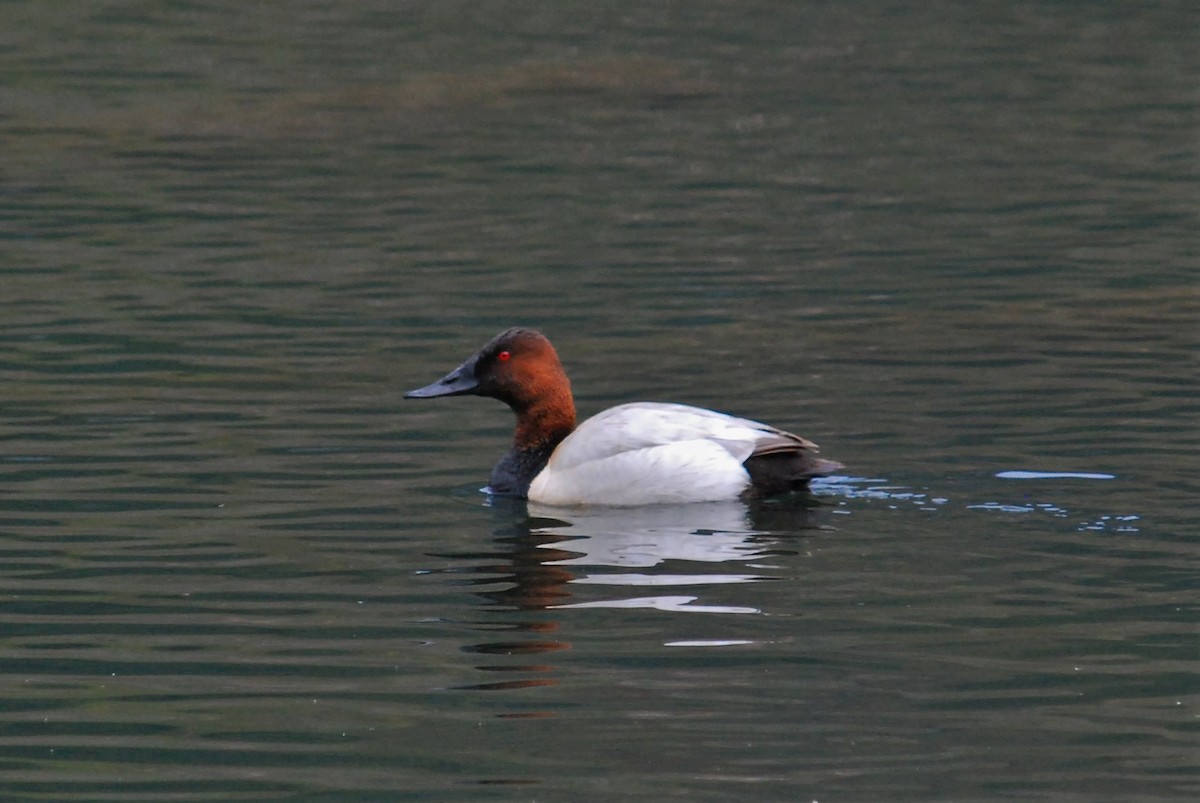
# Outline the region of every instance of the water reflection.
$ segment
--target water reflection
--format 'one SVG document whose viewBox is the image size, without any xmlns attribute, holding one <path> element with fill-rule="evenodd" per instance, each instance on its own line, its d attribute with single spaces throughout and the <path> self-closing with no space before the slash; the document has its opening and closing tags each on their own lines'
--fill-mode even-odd
<svg viewBox="0 0 1200 803">
<path fill-rule="evenodd" d="M 492 515 L 494 551 L 439 555 L 470 564 L 452 573 L 468 572 L 489 616 L 471 621 L 469 625 L 488 634 L 503 633 L 503 638 L 487 639 L 461 648 L 467 653 L 490 658 L 474 668 L 482 672 L 503 674 L 503 678 L 456 687 L 464 691 L 499 691 L 558 685 L 550 655 L 572 649 L 572 643 L 563 636 L 565 610 L 644 608 L 673 613 L 763 614 L 757 604 L 704 600 L 705 589 L 737 587 L 774 579 L 781 569 L 771 559 L 797 553 L 797 532 L 817 527 L 818 510 L 812 497 L 749 504 L 738 502 L 625 509 L 605 508 L 563 510 L 495 496 L 488 500 Z M 753 642 L 739 639 L 679 639 L 666 642 L 669 646 L 727 646 Z M 504 718 L 554 716 L 549 710 L 501 713 Z M 688 593 L 646 594 L 646 588 L 686 588 Z M 637 593 L 620 593 L 621 588 L 637 588 Z M 604 589 L 599 596 L 588 592 L 592 588 Z"/>
<path fill-rule="evenodd" d="M 569 554 L 555 549 L 554 543 L 566 537 L 538 534 L 530 518 L 516 506 L 508 510 L 498 510 L 494 530 L 495 552 L 449 554 L 442 557 L 470 561 L 471 585 L 489 587 L 476 593 L 487 602 L 486 612 L 500 614 L 500 622 L 487 619 L 470 622 L 472 626 L 489 633 L 503 632 L 507 637 L 464 646 L 462 651 L 495 659 L 474 668 L 484 672 L 505 673 L 505 679 L 456 687 L 463 690 L 494 691 L 556 685 L 557 680 L 548 676 L 555 668 L 548 664 L 504 662 L 503 657 L 543 655 L 570 649 L 570 643 L 556 637 L 561 625 L 557 620 L 538 615 L 570 596 L 567 586 L 574 576 L 568 571 L 553 565 L 547 560 Z M 503 718 L 553 716 L 549 711 L 502 713 Z M 511 612 L 530 613 L 529 617 L 511 618 Z M 510 673 L 525 673 L 525 677 L 515 677 Z"/>
<path fill-rule="evenodd" d="M 633 508 L 554 508 L 501 497 L 488 498 L 497 552 L 449 556 L 474 562 L 472 584 L 488 587 L 477 592 L 502 619 L 472 623 L 490 633 L 503 631 L 511 637 L 464 647 L 465 652 L 491 656 L 547 655 L 572 648 L 562 635 L 564 611 L 592 609 L 644 609 L 668 613 L 753 615 L 767 613 L 754 594 L 729 591 L 783 577 L 803 535 L 831 529 L 832 514 L 853 515 L 856 505 L 875 502 L 933 513 L 962 509 L 982 515 L 1043 513 L 1057 518 L 1078 518 L 1078 530 L 1137 532 L 1138 515 L 1107 510 L 1084 512 L 1027 496 L 1020 499 L 957 498 L 952 489 L 937 492 L 894 484 L 883 478 L 843 476 L 827 479 L 814 487 L 815 495 L 748 503 L 736 502 Z M 475 690 L 500 690 L 555 685 L 553 665 L 496 661 L 476 667 L 479 671 L 534 674 L 460 687 Z M 739 639 L 680 639 L 663 640 L 666 646 L 726 646 L 753 642 Z M 524 716 L 550 716 L 545 711 Z M 528 614 L 513 620 L 512 612 Z"/>
<path fill-rule="evenodd" d="M 531 512 L 545 516 L 539 532 L 571 537 L 570 557 L 552 561 L 553 565 L 581 567 L 580 574 L 570 581 L 576 584 L 609 587 L 696 587 L 750 583 L 770 578 L 760 572 L 714 572 L 710 569 L 698 570 L 693 564 L 737 563 L 760 570 L 772 567 L 747 562 L 767 558 L 778 540 L 755 524 L 752 509 L 739 501 L 711 504 L 621 509 L 596 508 L 568 512 L 547 510 L 531 504 Z M 656 595 L 639 594 L 557 604 L 558 608 L 650 608 L 662 611 L 697 613 L 761 613 L 757 607 L 745 605 L 696 604 L 699 596 L 674 594 Z M 604 567 L 655 569 L 669 563 L 680 568 L 676 571 L 614 572 L 603 571 Z M 797 512 L 806 520 L 810 510 L 801 507 Z"/>
</svg>

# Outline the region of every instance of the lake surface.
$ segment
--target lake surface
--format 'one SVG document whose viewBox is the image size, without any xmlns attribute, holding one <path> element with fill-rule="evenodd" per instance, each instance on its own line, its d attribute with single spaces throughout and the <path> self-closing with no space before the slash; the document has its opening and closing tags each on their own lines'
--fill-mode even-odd
<svg viewBox="0 0 1200 803">
<path fill-rule="evenodd" d="M 8 2 L 0 61 L 0 276 L 5 310 L 0 331 L 0 797 L 7 801 L 258 800 L 1192 800 L 1200 796 L 1200 537 L 1196 454 L 1200 446 L 1200 12 L 1192 2 L 895 4 L 386 3 L 95 4 L 65 15 L 54 3 Z M 584 414 L 634 399 L 692 402 L 800 431 L 848 468 L 801 498 L 676 508 L 552 511 L 479 492 L 511 436 L 511 414 L 491 399 L 401 402 L 402 392 L 439 378 L 503 327 L 538 325 L 557 343 Z"/>
</svg>

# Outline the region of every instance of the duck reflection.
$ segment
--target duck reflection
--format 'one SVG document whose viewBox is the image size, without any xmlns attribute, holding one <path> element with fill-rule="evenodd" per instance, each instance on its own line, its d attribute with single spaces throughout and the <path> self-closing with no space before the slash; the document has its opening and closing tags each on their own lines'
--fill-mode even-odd
<svg viewBox="0 0 1200 803">
<path fill-rule="evenodd" d="M 570 555 L 554 548 L 555 542 L 569 540 L 564 536 L 539 533 L 535 520 L 528 515 L 523 501 L 505 500 L 512 503 L 493 507 L 495 552 L 445 556 L 461 559 L 486 560 L 471 567 L 472 585 L 489 587 L 476 593 L 489 603 L 485 611 L 502 615 L 500 620 L 485 620 L 471 623 L 482 630 L 512 634 L 510 638 L 463 646 L 464 652 L 490 656 L 532 656 L 570 649 L 570 644 L 555 637 L 561 623 L 544 613 L 571 595 L 566 589 L 574 576 L 571 571 L 555 566 L 553 561 Z M 554 667 L 540 664 L 498 662 L 475 666 L 479 671 L 525 675 L 521 677 L 457 687 L 464 690 L 492 691 L 556 685 L 557 680 L 547 676 Z M 502 717 L 534 717 L 551 716 L 548 712 L 503 713 Z M 512 612 L 530 615 L 512 618 Z"/>
<path fill-rule="evenodd" d="M 720 572 L 692 570 L 696 564 L 737 563 L 747 568 L 757 565 L 749 562 L 767 558 L 775 540 L 751 524 L 749 509 L 742 503 L 727 502 L 696 505 L 651 507 L 628 510 L 595 508 L 570 513 L 568 518 L 549 518 L 550 512 L 531 504 L 531 513 L 542 517 L 540 532 L 573 538 L 566 550 L 573 554 L 546 560 L 547 566 L 578 567 L 573 584 L 615 587 L 693 587 L 754 582 L 769 578 L 758 572 Z M 724 613 L 759 613 L 756 608 L 745 606 L 694 605 L 697 596 L 676 594 L 622 595 L 584 601 L 560 601 L 556 608 L 653 608 L 666 611 Z M 678 571 L 663 571 L 664 564 L 679 567 Z M 627 571 L 610 571 L 611 567 Z"/>
<path fill-rule="evenodd" d="M 503 632 L 509 636 L 464 647 L 465 652 L 498 657 L 547 655 L 572 648 L 560 634 L 564 610 L 591 608 L 629 609 L 642 608 L 681 613 L 755 614 L 761 611 L 752 605 L 697 604 L 699 588 L 761 582 L 773 577 L 772 557 L 796 554 L 796 531 L 813 528 L 814 502 L 808 499 L 752 504 L 736 502 L 631 508 L 556 509 L 509 498 L 490 498 L 495 551 L 447 556 L 472 561 L 470 584 L 483 587 L 475 593 L 488 602 L 486 612 L 499 615 L 472 624 L 489 632 Z M 508 679 L 459 687 L 474 690 L 504 690 L 555 685 L 553 665 L 497 661 L 475 667 L 482 672 L 507 673 Z M 550 716 L 545 711 L 503 716 Z M 739 567 L 731 571 L 714 569 L 731 563 Z M 667 587 L 674 593 L 655 593 Z"/>
</svg>

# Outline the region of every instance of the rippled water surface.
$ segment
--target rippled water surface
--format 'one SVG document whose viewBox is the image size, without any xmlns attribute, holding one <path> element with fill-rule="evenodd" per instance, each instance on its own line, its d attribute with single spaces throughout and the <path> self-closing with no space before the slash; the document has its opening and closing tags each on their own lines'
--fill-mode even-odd
<svg viewBox="0 0 1200 803">
<path fill-rule="evenodd" d="M 1191 800 L 1200 795 L 1200 550 L 1195 453 L 1200 445 L 1199 14 L 1192 3 L 800 4 L 462 3 L 96 4 L 67 15 L 50 3 L 12 2 L 1 35 L 0 328 L 0 798 L 7 800 Z M 490 399 L 401 402 L 401 392 L 438 378 L 501 328 L 518 323 L 543 327 L 563 354 L 583 414 L 635 398 L 691 402 L 765 420 L 809 436 L 848 468 L 804 498 L 672 508 L 564 511 L 486 498 L 479 490 L 510 436 L 511 415 Z"/>
</svg>

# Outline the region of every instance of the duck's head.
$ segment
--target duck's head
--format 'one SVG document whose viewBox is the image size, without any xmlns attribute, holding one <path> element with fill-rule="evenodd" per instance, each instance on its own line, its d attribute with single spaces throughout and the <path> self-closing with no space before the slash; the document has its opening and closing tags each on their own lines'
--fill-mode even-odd
<svg viewBox="0 0 1200 803">
<path fill-rule="evenodd" d="M 404 398 L 430 398 L 471 394 L 495 398 L 504 402 L 520 415 L 533 408 L 550 405 L 569 408 L 573 424 L 574 411 L 569 382 L 554 348 L 548 339 L 537 330 L 525 328 L 511 328 L 499 334 L 445 377 L 429 385 L 407 392 Z"/>
</svg>

